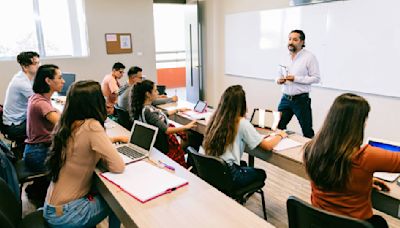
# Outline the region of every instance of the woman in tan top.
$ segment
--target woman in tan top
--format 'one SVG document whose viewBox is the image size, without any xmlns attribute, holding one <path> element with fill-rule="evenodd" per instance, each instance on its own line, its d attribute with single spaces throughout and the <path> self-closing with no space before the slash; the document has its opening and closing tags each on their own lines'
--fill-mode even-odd
<svg viewBox="0 0 400 228">
<path fill-rule="evenodd" d="M 375 227 L 387 227 L 386 221 L 381 217 L 373 214 L 371 200 L 371 194 L 372 188 L 387 191 L 389 190 L 388 186 L 382 181 L 373 178 L 373 173 L 377 171 L 392 172 L 400 172 L 400 153 L 391 152 L 368 145 L 362 146 L 365 125 L 370 109 L 368 102 L 363 98 L 354 94 L 347 93 L 337 97 L 329 111 L 324 123 L 321 129 L 318 133 L 310 142 L 305 145 L 304 160 L 307 172 L 311 180 L 312 193 L 311 198 L 313 206 L 332 212 L 368 221 Z"/>
<path fill-rule="evenodd" d="M 125 166 L 121 158 L 112 143 L 117 141 L 128 142 L 128 137 L 118 137 L 110 139 L 105 133 L 104 122 L 107 116 L 104 97 L 103 97 L 99 83 L 92 81 L 79 81 L 71 86 L 67 96 L 65 107 L 60 120 L 56 126 L 49 157 L 47 164 L 50 170 L 50 176 L 52 181 L 48 189 L 43 213 L 44 217 L 51 227 L 92 227 L 102 221 L 106 216 L 110 215 L 109 223 L 111 227 L 119 227 L 120 223 L 101 196 L 93 194 L 91 190 L 93 183 L 92 179 L 95 168 L 100 159 L 104 162 L 109 171 L 119 173 L 124 171 Z"/>
</svg>

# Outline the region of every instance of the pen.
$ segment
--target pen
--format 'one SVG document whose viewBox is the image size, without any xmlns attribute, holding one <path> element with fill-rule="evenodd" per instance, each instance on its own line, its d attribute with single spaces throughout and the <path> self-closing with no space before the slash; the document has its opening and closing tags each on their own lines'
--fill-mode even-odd
<svg viewBox="0 0 400 228">
<path fill-rule="evenodd" d="M 175 168 L 172 166 L 168 165 L 163 162 L 159 160 L 159 162 L 158 160 L 159 164 L 163 165 L 164 167 L 170 170 L 175 171 Z"/>
</svg>

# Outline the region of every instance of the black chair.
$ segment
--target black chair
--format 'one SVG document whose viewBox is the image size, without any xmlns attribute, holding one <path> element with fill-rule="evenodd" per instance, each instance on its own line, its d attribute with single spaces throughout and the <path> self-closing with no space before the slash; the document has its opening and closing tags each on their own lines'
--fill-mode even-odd
<svg viewBox="0 0 400 228">
<path fill-rule="evenodd" d="M 233 185 L 233 178 L 230 171 L 228 166 L 222 159 L 215 157 L 201 154 L 191 147 L 186 148 L 189 156 L 192 160 L 196 169 L 198 176 L 225 194 L 234 199 L 241 204 L 244 204 L 251 195 L 256 192 L 260 193 L 262 200 L 263 214 L 265 219 L 267 220 L 264 193 L 262 189 L 265 184 L 264 181 L 258 181 L 246 186 L 239 189 L 235 189 Z"/>
<path fill-rule="evenodd" d="M 41 178 L 43 178 L 47 176 L 48 174 L 48 172 L 38 171 L 40 172 L 34 172 L 30 170 L 26 167 L 25 162 L 24 160 L 20 160 L 15 163 L 15 169 L 20 185 L 20 193 L 22 196 L 22 189 L 24 184 L 31 181 L 35 181 Z"/>
<path fill-rule="evenodd" d="M 117 115 L 118 121 L 118 123 L 125 128 L 129 130 L 131 130 L 133 123 L 130 118 L 129 113 L 129 112 L 122 109 L 116 106 L 114 106 Z"/>
<path fill-rule="evenodd" d="M 22 206 L 17 200 L 14 195 L 12 191 L 4 180 L 0 178 L 0 221 L 1 227 L 8 227 L 12 228 L 17 227 L 29 227 L 33 228 L 48 227 L 43 217 L 43 211 L 37 211 L 29 214 L 22 219 Z"/>
<path fill-rule="evenodd" d="M 157 89 L 159 93 L 159 95 L 167 95 L 166 92 L 166 86 L 164 85 L 157 85 Z"/>
<path fill-rule="evenodd" d="M 288 216 L 289 228 L 311 228 L 309 227 L 318 228 L 318 227 L 325 228 L 338 228 L 336 227 L 345 228 L 374 228 L 371 224 L 365 221 L 344 216 L 335 214 L 315 207 L 301 200 L 294 196 L 290 196 L 287 201 L 287 208 Z"/>
</svg>

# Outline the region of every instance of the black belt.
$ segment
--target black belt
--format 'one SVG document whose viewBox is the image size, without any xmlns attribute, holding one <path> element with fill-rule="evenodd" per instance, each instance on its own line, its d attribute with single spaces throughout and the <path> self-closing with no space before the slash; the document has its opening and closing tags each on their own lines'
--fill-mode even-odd
<svg viewBox="0 0 400 228">
<path fill-rule="evenodd" d="M 302 94 L 292 95 L 283 94 L 284 97 L 289 100 L 296 100 L 294 99 L 309 97 L 309 93 L 300 93 Z"/>
</svg>

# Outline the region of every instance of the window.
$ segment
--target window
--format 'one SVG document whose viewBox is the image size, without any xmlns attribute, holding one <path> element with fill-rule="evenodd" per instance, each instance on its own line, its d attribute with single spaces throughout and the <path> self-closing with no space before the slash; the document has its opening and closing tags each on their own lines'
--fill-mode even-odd
<svg viewBox="0 0 400 228">
<path fill-rule="evenodd" d="M 88 56 L 88 50 L 86 32 L 86 25 L 83 7 L 83 0 L 2 0 L 0 4 L 0 28 L 2 28 L 2 34 L 0 37 L 0 59 L 8 59 L 13 58 L 21 52 L 30 50 L 37 51 L 42 57 L 65 57 Z"/>
</svg>

